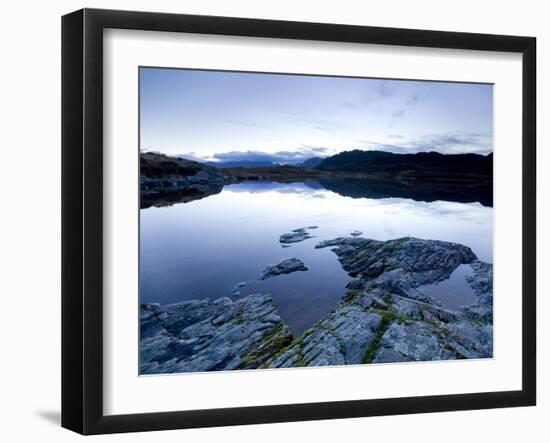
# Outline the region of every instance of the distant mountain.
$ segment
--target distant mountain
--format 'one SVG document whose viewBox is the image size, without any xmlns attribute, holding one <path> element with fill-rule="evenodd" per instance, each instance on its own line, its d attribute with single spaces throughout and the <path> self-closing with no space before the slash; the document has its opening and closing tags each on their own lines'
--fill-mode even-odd
<svg viewBox="0 0 550 443">
<path fill-rule="evenodd" d="M 323 160 L 323 158 L 319 157 L 312 157 L 299 164 L 297 164 L 293 165 L 297 167 L 310 168 L 315 168 L 319 166 L 319 165 Z"/>
<path fill-rule="evenodd" d="M 370 151 L 354 150 L 340 153 L 322 160 L 316 168 L 329 171 L 363 172 L 370 173 L 378 172 L 391 173 L 410 172 L 435 174 L 439 173 L 446 174 L 471 174 L 492 175 L 493 167 L 493 154 L 486 155 L 474 154 L 443 154 L 435 152 L 423 152 L 412 154 L 397 154 L 380 151 Z"/>
<path fill-rule="evenodd" d="M 262 161 L 245 160 L 241 161 L 237 161 L 217 162 L 207 162 L 208 165 L 213 166 L 220 168 L 236 168 L 241 167 L 246 168 L 267 167 L 271 167 L 278 166 L 277 164 L 269 161 Z"/>
<path fill-rule="evenodd" d="M 303 162 L 294 164 L 276 163 L 272 161 L 266 160 L 247 160 L 235 161 L 215 162 L 211 161 L 206 163 L 206 164 L 220 168 L 248 168 L 271 167 L 276 167 L 285 165 L 288 166 L 308 168 L 316 168 L 324 158 L 317 157 L 313 157 L 308 159 Z"/>
</svg>

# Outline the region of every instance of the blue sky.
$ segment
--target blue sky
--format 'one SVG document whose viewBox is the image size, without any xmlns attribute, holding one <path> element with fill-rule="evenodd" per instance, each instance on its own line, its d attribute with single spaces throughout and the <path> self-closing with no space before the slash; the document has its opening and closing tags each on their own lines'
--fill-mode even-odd
<svg viewBox="0 0 550 443">
<path fill-rule="evenodd" d="M 431 151 L 446 153 L 491 153 L 493 146 L 493 89 L 492 85 L 453 83 L 245 73 L 149 68 L 140 68 L 141 151 L 154 151 L 212 161 L 232 161 L 246 159 L 298 162 L 316 155 L 325 156 L 352 149 L 376 149 L 400 153 Z"/>
</svg>

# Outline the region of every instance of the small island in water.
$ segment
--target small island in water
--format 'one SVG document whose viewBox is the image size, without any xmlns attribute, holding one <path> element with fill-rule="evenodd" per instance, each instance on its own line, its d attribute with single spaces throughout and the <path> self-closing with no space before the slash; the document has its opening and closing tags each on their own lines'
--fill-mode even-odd
<svg viewBox="0 0 550 443">
<path fill-rule="evenodd" d="M 141 347 L 140 370 L 142 374 L 338 365 L 394 362 L 489 358 L 493 353 L 493 271 L 491 263 L 480 260 L 470 248 L 459 243 L 407 236 L 383 241 L 364 237 L 354 219 L 349 219 L 348 235 L 321 239 L 322 226 L 304 223 L 273 239 L 273 247 L 279 247 L 287 258 L 258 266 L 258 275 L 248 281 L 237 275 L 231 291 L 168 303 L 141 303 Z M 353 199 L 409 199 L 420 202 L 444 201 L 492 207 L 492 155 L 463 154 L 445 155 L 434 152 L 402 155 L 375 151 L 355 150 L 319 160 L 314 159 L 306 165 L 214 165 L 156 153 L 142 153 L 140 161 L 141 209 L 165 208 L 211 198 L 234 186 L 252 184 L 303 185 Z M 329 249 L 348 278 L 337 300 L 306 327 L 286 321 L 272 293 L 260 290 L 262 282 L 295 277 L 309 272 L 308 262 L 292 255 L 292 247 L 308 247 L 308 258 Z M 458 274 L 465 281 L 458 286 L 471 297 L 463 305 L 449 304 L 436 293 L 449 290 L 444 284 Z M 244 293 L 248 287 L 260 289 L 249 294 Z M 292 292 L 292 280 L 287 283 Z"/>
</svg>

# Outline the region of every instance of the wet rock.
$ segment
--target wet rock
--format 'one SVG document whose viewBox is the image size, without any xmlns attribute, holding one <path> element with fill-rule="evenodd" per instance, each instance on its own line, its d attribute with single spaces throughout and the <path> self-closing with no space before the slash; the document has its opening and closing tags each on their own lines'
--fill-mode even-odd
<svg viewBox="0 0 550 443">
<path fill-rule="evenodd" d="M 308 269 L 302 261 L 296 258 L 289 258 L 282 261 L 276 265 L 269 265 L 264 269 L 260 278 L 262 280 L 283 274 L 287 274 L 299 271 L 308 271 Z"/>
<path fill-rule="evenodd" d="M 473 319 L 492 323 L 493 319 L 493 265 L 476 260 L 471 263 L 473 274 L 466 277 L 466 279 L 476 294 L 477 300 L 472 304 L 464 308 L 468 316 Z"/>
<path fill-rule="evenodd" d="M 468 247 L 454 243 L 418 239 L 409 237 L 385 242 L 355 237 L 321 241 L 315 248 L 331 247 L 344 269 L 353 277 L 340 303 L 333 310 L 296 339 L 282 320 L 268 295 L 252 295 L 234 302 L 227 297 L 213 301 L 197 300 L 166 306 L 149 304 L 141 306 L 141 373 L 203 371 L 227 369 L 272 368 L 414 361 L 444 360 L 468 358 L 488 358 L 493 356 L 493 283 L 493 266 L 478 260 Z M 449 310 L 422 292 L 422 286 L 447 279 L 458 266 L 465 264 L 473 269 L 466 279 L 476 295 L 476 302 L 455 310 Z M 298 258 L 290 258 L 265 269 L 260 279 L 308 269 Z M 247 282 L 240 282 L 234 289 L 239 290 Z"/>
<path fill-rule="evenodd" d="M 376 333 L 382 322 L 382 316 L 375 312 L 368 312 L 357 306 L 342 304 L 335 310 L 307 331 L 288 348 L 268 362 L 267 366 L 272 368 L 279 367 L 287 367 L 291 364 L 295 366 L 320 366 L 362 363 L 366 348 L 376 339 Z"/>
<path fill-rule="evenodd" d="M 214 301 L 204 300 L 194 300 L 163 306 L 156 304 L 142 304 L 141 309 L 141 349 L 140 374 L 149 374 L 257 368 L 291 342 L 292 336 L 290 330 L 282 320 L 269 295 L 255 294 L 234 302 L 227 298 L 221 298 Z"/>
<path fill-rule="evenodd" d="M 396 360 L 388 360 L 388 358 L 395 358 L 395 354 L 400 354 L 403 358 L 396 361 L 417 361 L 436 360 L 457 359 L 456 354 L 441 344 L 434 326 L 424 322 L 415 321 L 408 323 L 401 323 L 394 320 L 391 325 L 384 334 L 381 340 L 380 345 L 373 360 L 374 363 L 378 363 L 391 362 Z"/>
<path fill-rule="evenodd" d="M 446 279 L 461 264 L 467 264 L 477 259 L 470 248 L 459 244 L 433 240 L 425 240 L 409 237 L 387 241 L 381 241 L 359 238 L 340 238 L 318 243 L 315 248 L 332 247 L 344 269 L 353 277 L 359 276 L 363 279 L 377 279 L 383 275 L 387 278 L 378 282 L 390 287 L 401 287 L 405 289 L 416 288 L 422 285 L 433 283 Z"/>
<path fill-rule="evenodd" d="M 345 239 L 344 237 L 340 237 L 335 239 L 323 240 L 319 242 L 315 245 L 315 249 L 318 249 L 327 247 L 340 246 L 344 246 Z"/>
<path fill-rule="evenodd" d="M 234 296 L 238 296 L 241 294 L 240 289 L 244 287 L 249 282 L 244 281 L 242 282 L 240 282 L 233 287 L 232 291 L 232 295 Z"/>
<path fill-rule="evenodd" d="M 347 285 L 348 290 L 337 307 L 268 363 L 268 367 L 305 366 L 439 360 L 470 358 L 486 358 L 492 356 L 492 265 L 480 262 L 468 247 L 455 243 L 417 239 L 409 237 L 385 242 L 353 237 L 321 241 L 315 248 L 331 247 L 345 270 L 355 279 Z M 460 264 L 469 264 L 474 271 L 468 280 L 477 296 L 476 302 L 457 311 L 448 310 L 438 302 L 422 293 L 422 286 L 445 280 Z"/>
<path fill-rule="evenodd" d="M 307 230 L 317 229 L 319 226 L 309 226 L 302 228 L 294 229 L 292 232 L 283 234 L 280 236 L 279 240 L 283 247 L 287 247 L 291 243 L 295 243 L 300 242 L 313 237 Z"/>
</svg>

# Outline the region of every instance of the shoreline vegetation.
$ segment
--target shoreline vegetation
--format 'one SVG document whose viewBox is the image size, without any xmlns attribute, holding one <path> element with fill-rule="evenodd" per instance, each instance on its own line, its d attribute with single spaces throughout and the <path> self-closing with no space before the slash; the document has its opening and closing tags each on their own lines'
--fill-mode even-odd
<svg viewBox="0 0 550 443">
<path fill-rule="evenodd" d="M 343 268 L 352 279 L 343 291 L 341 300 L 332 310 L 303 333 L 295 336 L 282 318 L 269 294 L 257 293 L 236 300 L 215 294 L 209 299 L 187 301 L 166 305 L 147 303 L 141 305 L 140 374 L 361 364 L 393 362 L 490 358 L 493 354 L 493 265 L 479 260 L 469 247 L 456 243 L 407 237 L 384 241 L 363 238 L 360 231 L 351 231 L 350 236 L 316 242 L 315 249 L 330 248 Z M 392 154 L 375 151 L 351 151 L 304 164 L 315 167 L 285 166 L 220 167 L 156 153 L 142 153 L 140 157 L 140 178 L 141 208 L 166 206 L 201 199 L 221 192 L 226 185 L 249 182 L 304 183 L 308 186 L 320 187 L 351 198 L 380 198 L 397 197 L 429 202 L 439 200 L 467 203 L 478 202 L 485 206 L 492 206 L 492 155 Z M 452 310 L 425 293 L 422 288 L 447 280 L 460 265 L 468 265 L 472 271 L 465 279 L 475 295 L 473 303 Z M 265 268 L 259 279 L 274 278 L 293 272 L 308 272 L 307 264 L 293 256 Z M 309 231 L 318 226 L 307 226 L 280 235 L 279 242 L 282 247 L 311 238 Z M 232 291 L 235 298 L 248 282 L 239 282 Z"/>
<path fill-rule="evenodd" d="M 218 167 L 178 157 L 172 157 L 156 153 L 140 153 L 140 174 L 141 208 L 185 203 L 219 193 L 227 185 L 249 182 L 305 183 L 324 188 L 344 196 L 355 198 L 382 198 L 397 197 L 429 202 L 437 200 L 454 201 L 464 203 L 478 202 L 485 206 L 493 206 L 492 179 L 492 153 L 486 156 L 475 154 L 446 155 L 435 153 L 403 154 L 392 154 L 379 151 L 349 151 L 324 159 L 315 168 L 287 165 L 240 167 Z M 387 168 L 383 168 L 383 162 L 388 162 Z"/>
</svg>

